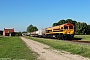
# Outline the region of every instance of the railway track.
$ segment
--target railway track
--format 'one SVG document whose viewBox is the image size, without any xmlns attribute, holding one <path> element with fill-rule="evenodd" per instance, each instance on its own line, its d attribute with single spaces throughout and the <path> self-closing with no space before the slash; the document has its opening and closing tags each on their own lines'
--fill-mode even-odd
<svg viewBox="0 0 90 60">
<path fill-rule="evenodd" d="M 83 45 L 90 46 L 90 41 L 82 40 L 77 40 L 79 39 L 75 40 L 76 39 L 72 40 L 63 40 L 61 41 L 69 42 L 74 44 L 78 44 Z M 51 38 L 54 40 L 58 40 L 59 39 Z M 45 38 L 48 39 L 52 39 L 50 38 Z"/>
<path fill-rule="evenodd" d="M 62 41 L 71 43 L 76 44 L 85 45 L 86 46 L 90 46 L 90 41 L 82 40 L 75 39 L 77 40 L 73 39 L 75 40 L 60 40 Z M 53 38 L 45 38 L 46 40 L 49 39 L 57 40 L 59 39 Z M 41 37 L 36 37 L 39 38 Z"/>
<path fill-rule="evenodd" d="M 67 40 L 63 40 L 61 41 L 69 42 L 75 44 L 83 45 L 86 46 L 90 46 L 90 41 L 87 41 L 83 40 L 85 41 L 81 40 L 71 40 L 73 41 Z"/>
<path fill-rule="evenodd" d="M 84 41 L 80 40 L 72 40 L 73 42 L 77 42 L 86 43 L 90 43 L 90 41 L 86 41 L 82 40 Z"/>
</svg>

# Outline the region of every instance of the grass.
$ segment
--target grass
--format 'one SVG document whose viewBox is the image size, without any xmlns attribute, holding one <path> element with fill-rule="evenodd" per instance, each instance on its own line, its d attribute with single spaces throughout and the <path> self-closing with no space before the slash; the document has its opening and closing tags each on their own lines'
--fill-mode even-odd
<svg viewBox="0 0 90 60">
<path fill-rule="evenodd" d="M 30 50 L 22 40 L 18 37 L 0 37 L 0 59 L 5 59 L 9 58 L 13 60 L 13 59 L 17 59 L 17 60 L 21 59 L 26 60 L 35 60 L 37 57 L 37 53 L 34 52 Z"/>
<path fill-rule="evenodd" d="M 77 54 L 82 56 L 90 58 L 90 47 L 88 46 L 86 46 L 78 44 L 74 44 L 67 42 L 69 43 L 62 41 L 50 39 L 39 38 L 33 37 L 25 37 L 31 39 L 32 39 L 32 40 L 40 42 L 48 45 L 55 49 L 60 50 L 62 50 L 70 52 L 73 54 Z"/>
<path fill-rule="evenodd" d="M 81 40 L 83 40 L 90 41 L 90 35 L 76 35 L 73 37 L 77 38 L 81 38 Z"/>
</svg>

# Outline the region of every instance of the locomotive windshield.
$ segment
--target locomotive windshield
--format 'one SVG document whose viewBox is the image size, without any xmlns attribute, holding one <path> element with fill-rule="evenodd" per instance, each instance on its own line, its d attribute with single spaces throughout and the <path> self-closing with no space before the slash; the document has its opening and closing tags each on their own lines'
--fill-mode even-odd
<svg viewBox="0 0 90 60">
<path fill-rule="evenodd" d="M 67 28 L 72 29 L 73 29 L 73 26 L 64 26 L 64 29 L 69 29 Z"/>
<path fill-rule="evenodd" d="M 69 29 L 73 29 L 73 26 L 69 26 Z"/>
<path fill-rule="evenodd" d="M 68 26 L 64 26 L 64 29 L 68 29 Z"/>
</svg>

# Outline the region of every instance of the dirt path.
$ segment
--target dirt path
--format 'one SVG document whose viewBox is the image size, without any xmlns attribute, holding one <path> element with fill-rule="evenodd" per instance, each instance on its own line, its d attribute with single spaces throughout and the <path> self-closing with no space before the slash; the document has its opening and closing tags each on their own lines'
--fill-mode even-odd
<svg viewBox="0 0 90 60">
<path fill-rule="evenodd" d="M 50 47 L 44 44 L 42 44 L 38 42 L 28 39 L 27 39 L 23 37 L 20 38 L 26 43 L 29 48 L 30 46 L 30 49 L 36 52 L 40 55 L 37 60 L 90 60 L 90 59 L 82 57 L 77 55 L 73 55 L 69 53 L 65 53 L 64 51 L 64 53 L 56 50 L 51 49 Z"/>
</svg>

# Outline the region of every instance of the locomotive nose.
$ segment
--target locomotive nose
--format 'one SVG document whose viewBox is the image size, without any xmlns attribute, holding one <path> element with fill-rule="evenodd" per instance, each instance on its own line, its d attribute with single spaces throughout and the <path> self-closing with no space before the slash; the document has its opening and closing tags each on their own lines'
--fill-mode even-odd
<svg viewBox="0 0 90 60">
<path fill-rule="evenodd" d="M 70 34 L 70 30 L 67 30 L 67 34 Z"/>
<path fill-rule="evenodd" d="M 73 34 L 74 33 L 73 30 L 68 30 L 68 33 L 66 34 Z"/>
<path fill-rule="evenodd" d="M 73 31 L 71 30 L 66 30 L 65 29 L 64 34 L 73 34 Z"/>
</svg>

